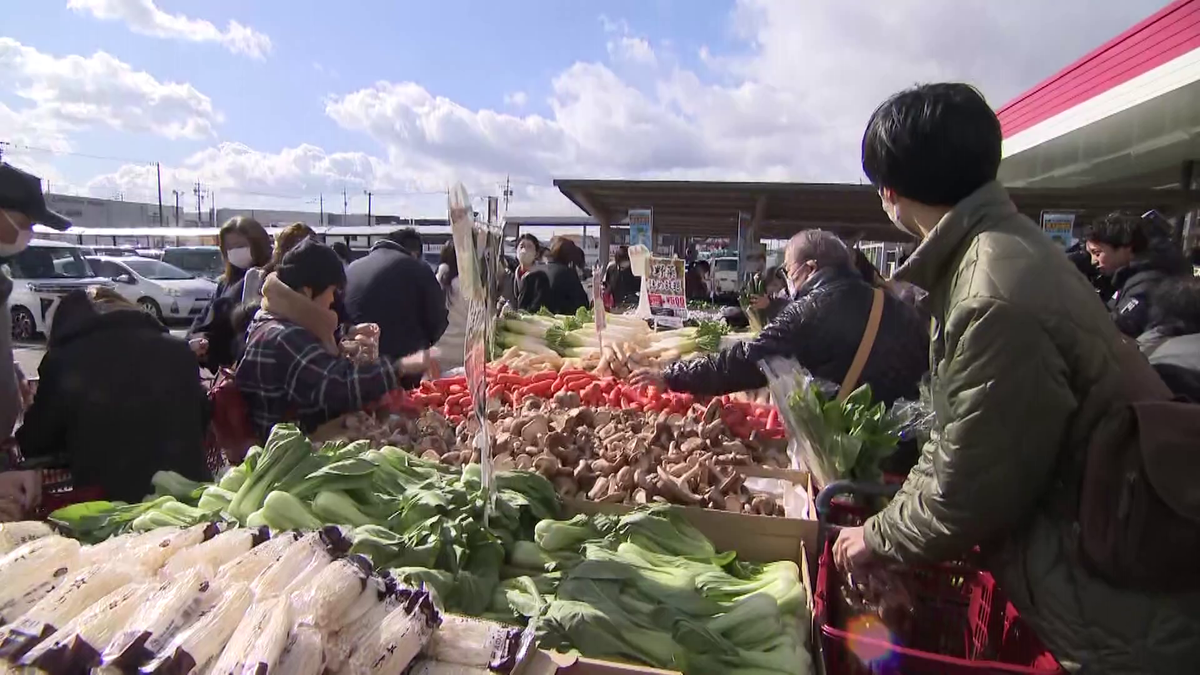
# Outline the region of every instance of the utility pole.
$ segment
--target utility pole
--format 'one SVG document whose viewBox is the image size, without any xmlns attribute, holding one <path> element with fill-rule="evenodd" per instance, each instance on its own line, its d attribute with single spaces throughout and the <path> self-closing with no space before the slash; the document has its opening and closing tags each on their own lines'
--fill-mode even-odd
<svg viewBox="0 0 1200 675">
<path fill-rule="evenodd" d="M 202 221 L 201 204 L 204 193 L 201 183 L 198 180 L 195 184 L 193 191 L 196 197 L 196 209 L 198 226 L 202 226 Z"/>
<path fill-rule="evenodd" d="M 364 194 L 368 197 L 367 224 L 369 226 L 371 225 L 372 207 L 372 192 L 364 190 Z"/>
<path fill-rule="evenodd" d="M 210 205 L 209 209 L 210 221 L 210 226 L 215 226 L 215 191 L 211 189 L 209 191 L 209 201 Z"/>
<path fill-rule="evenodd" d="M 174 195 L 175 201 L 175 218 L 174 227 L 180 227 L 180 196 L 181 194 L 179 190 L 173 190 L 172 191 Z"/>
<path fill-rule="evenodd" d="M 345 187 L 343 189 L 343 219 L 341 224 L 344 226 L 347 224 L 348 214 L 348 198 L 347 193 Z"/>
<path fill-rule="evenodd" d="M 162 193 L 161 168 L 161 162 L 156 162 L 157 185 L 158 189 L 158 215 L 159 227 L 163 227 L 164 223 Z"/>
<path fill-rule="evenodd" d="M 3 159 L 4 148 L 10 145 L 11 144 L 5 141 L 0 141 L 0 161 L 4 160 Z"/>
<path fill-rule="evenodd" d="M 320 226 L 324 226 L 325 224 L 324 212 L 323 201 L 323 191 L 319 196 L 320 212 L 319 222 Z"/>
<path fill-rule="evenodd" d="M 504 204 L 505 212 L 507 212 L 511 196 L 514 194 L 511 188 L 510 176 L 506 176 L 506 180 L 503 191 Z"/>
</svg>

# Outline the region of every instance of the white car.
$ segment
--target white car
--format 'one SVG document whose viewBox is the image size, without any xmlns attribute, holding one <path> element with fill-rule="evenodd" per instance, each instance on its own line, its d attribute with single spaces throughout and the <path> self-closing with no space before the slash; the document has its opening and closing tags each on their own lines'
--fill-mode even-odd
<svg viewBox="0 0 1200 675">
<path fill-rule="evenodd" d="M 710 271 L 714 286 L 714 293 L 736 293 L 740 290 L 738 284 L 738 257 L 719 257 L 708 260 L 711 267 Z"/>
<path fill-rule="evenodd" d="M 95 285 L 112 286 L 111 282 L 96 276 L 78 246 L 60 242 L 34 239 L 22 252 L 1 261 L 13 281 L 13 290 L 8 303 L 12 321 L 12 337 L 14 341 L 29 341 L 38 334 L 49 335 L 53 314 L 61 298 L 69 292 Z"/>
<path fill-rule="evenodd" d="M 160 320 L 183 319 L 189 320 L 202 313 L 215 293 L 216 283 L 205 279 L 201 279 L 175 266 L 148 258 L 123 256 L 119 257 L 98 256 L 87 259 L 97 274 L 112 280 L 118 293 Z"/>
</svg>

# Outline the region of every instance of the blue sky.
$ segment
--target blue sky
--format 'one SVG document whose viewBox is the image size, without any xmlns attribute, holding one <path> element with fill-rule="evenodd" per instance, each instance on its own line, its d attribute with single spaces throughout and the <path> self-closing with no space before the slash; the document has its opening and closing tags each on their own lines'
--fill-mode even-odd
<svg viewBox="0 0 1200 675">
<path fill-rule="evenodd" d="M 555 175 L 857 181 L 856 136 L 874 104 L 891 92 L 921 80 L 960 79 L 976 83 L 997 107 L 1160 6 L 1163 0 L 1129 0 L 1103 8 L 1083 0 L 1063 0 L 1049 9 L 1038 2 L 813 0 L 413 1 L 357 0 L 335 3 L 310 0 L 4 0 L 0 40 L 0 140 L 9 141 L 8 158 L 46 175 L 55 190 L 147 200 L 153 187 L 146 162 L 162 161 L 166 190 L 199 179 L 217 189 L 222 204 L 297 207 L 321 193 L 376 191 L 383 208 L 409 215 L 437 215 L 445 204 L 435 193 L 457 179 L 482 195 L 510 174 L 518 185 L 514 212 L 571 212 L 549 185 Z"/>
</svg>

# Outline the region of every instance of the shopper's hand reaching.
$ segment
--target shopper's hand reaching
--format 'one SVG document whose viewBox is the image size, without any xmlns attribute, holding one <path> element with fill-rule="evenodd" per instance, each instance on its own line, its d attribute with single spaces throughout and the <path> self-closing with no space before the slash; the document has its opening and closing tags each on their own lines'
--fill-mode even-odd
<svg viewBox="0 0 1200 675">
<path fill-rule="evenodd" d="M 848 574 L 854 573 L 870 563 L 874 557 L 874 553 L 870 550 L 865 541 L 865 531 L 863 527 L 842 528 L 833 547 L 833 558 L 836 565 L 843 573 Z"/>
<path fill-rule="evenodd" d="M 642 368 L 633 372 L 630 376 L 630 382 L 635 386 L 650 386 L 655 387 L 661 391 L 667 389 L 666 382 L 661 370 L 653 368 Z"/>
<path fill-rule="evenodd" d="M 396 365 L 397 369 L 401 375 L 410 375 L 423 374 L 427 373 L 430 369 L 432 361 L 431 355 L 429 350 L 422 350 L 396 360 Z"/>
</svg>

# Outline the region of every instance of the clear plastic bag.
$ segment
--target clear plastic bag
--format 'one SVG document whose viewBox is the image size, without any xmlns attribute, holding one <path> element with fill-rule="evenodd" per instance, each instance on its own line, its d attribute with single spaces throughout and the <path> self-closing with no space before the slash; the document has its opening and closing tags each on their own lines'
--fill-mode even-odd
<svg viewBox="0 0 1200 675">
<path fill-rule="evenodd" d="M 789 436 L 788 452 L 792 468 L 809 472 L 818 485 L 823 486 L 842 479 L 875 482 L 883 478 L 878 464 L 892 453 L 900 440 L 928 430 L 932 426 L 934 418 L 927 401 L 898 401 L 889 409 L 871 399 L 869 387 L 863 384 L 841 402 L 837 402 L 837 385 L 819 380 L 792 359 L 773 357 L 758 363 L 768 380 L 768 386 Z"/>
</svg>

